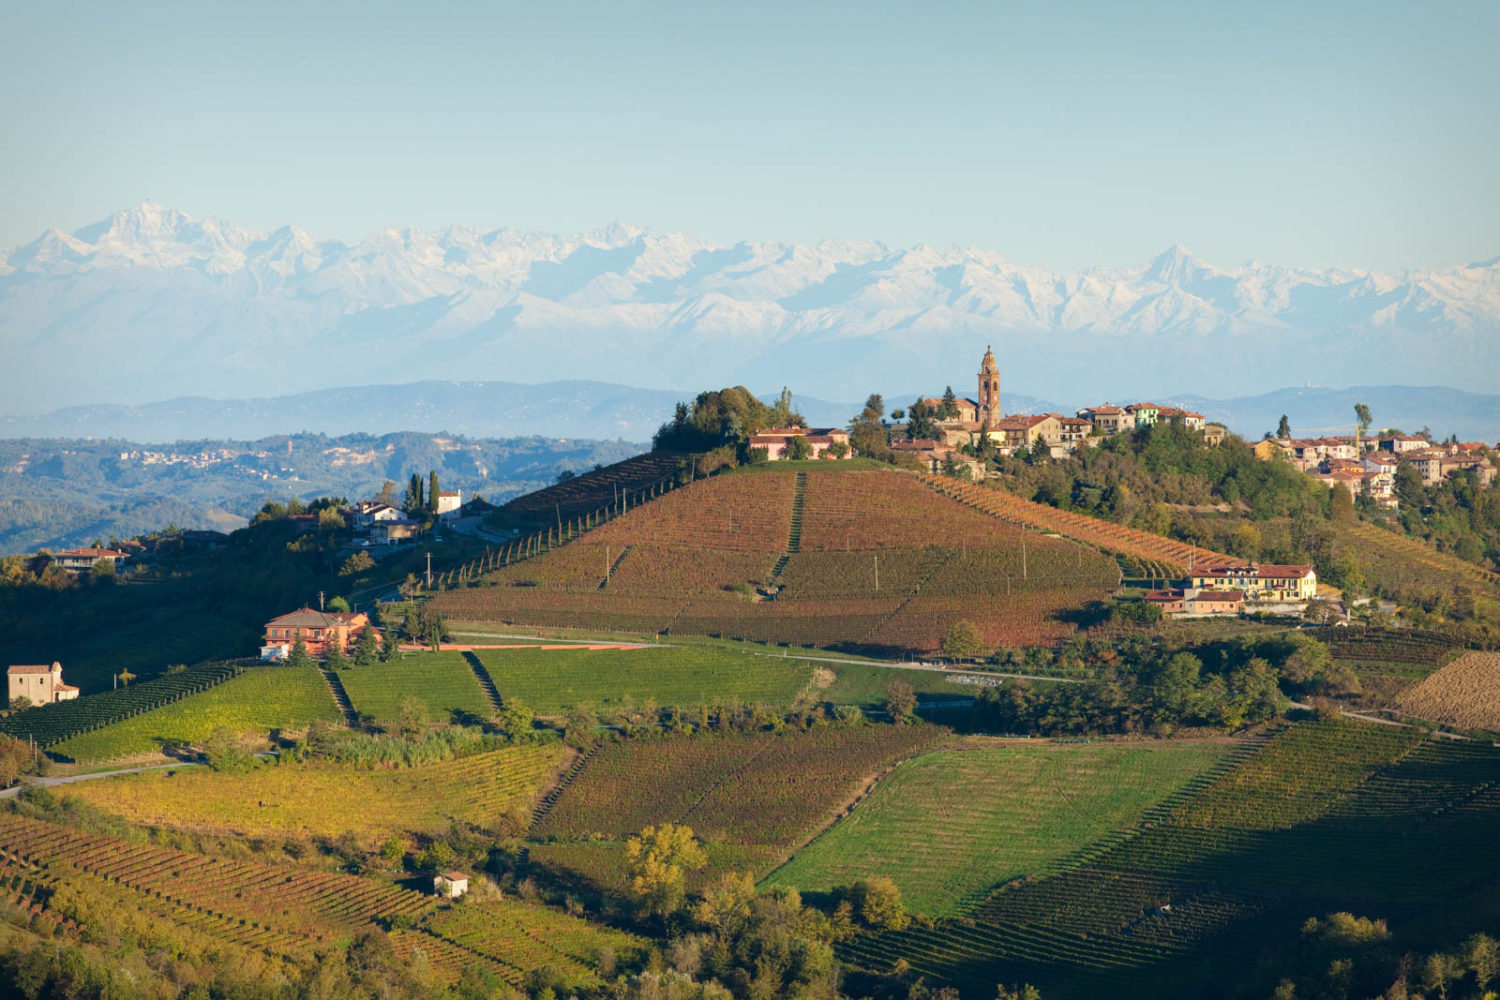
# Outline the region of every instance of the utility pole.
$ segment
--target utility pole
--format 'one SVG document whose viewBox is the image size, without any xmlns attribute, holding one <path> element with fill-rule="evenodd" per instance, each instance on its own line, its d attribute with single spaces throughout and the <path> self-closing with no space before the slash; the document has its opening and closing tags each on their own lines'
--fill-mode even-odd
<svg viewBox="0 0 1500 1000">
<path fill-rule="evenodd" d="M 426 586 L 430 591 L 432 584 L 431 557 L 431 553 L 429 550 L 426 554 Z"/>
<path fill-rule="evenodd" d="M 318 591 L 320 611 L 323 611 L 325 607 L 325 595 L 323 590 Z"/>
<path fill-rule="evenodd" d="M 610 553 L 610 547 L 606 544 L 606 557 L 605 564 L 606 568 L 605 581 L 607 587 L 610 577 L 611 564 Z"/>
<path fill-rule="evenodd" d="M 1028 579 L 1027 565 L 1026 546 L 1023 539 L 1021 547 L 1023 566 L 1023 580 Z"/>
<path fill-rule="evenodd" d="M 878 552 L 874 554 L 874 568 L 875 590 L 878 592 L 880 588 L 879 577 Z"/>
</svg>

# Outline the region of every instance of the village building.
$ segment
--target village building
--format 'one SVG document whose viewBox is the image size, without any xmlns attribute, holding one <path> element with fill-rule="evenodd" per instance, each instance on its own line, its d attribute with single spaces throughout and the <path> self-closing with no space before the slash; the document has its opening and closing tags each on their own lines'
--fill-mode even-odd
<svg viewBox="0 0 1500 1000">
<path fill-rule="evenodd" d="M 53 563 L 63 569 L 79 572 L 91 571 L 99 562 L 112 562 L 117 566 L 129 557 L 129 553 L 115 549 L 96 547 L 83 547 L 60 551 L 53 554 Z"/>
<path fill-rule="evenodd" d="M 434 893 L 442 898 L 451 899 L 456 899 L 463 896 L 469 889 L 469 877 L 464 873 L 453 871 L 437 873 L 433 878 Z"/>
<path fill-rule="evenodd" d="M 1077 411 L 1077 416 L 1088 421 L 1106 435 L 1112 436 L 1135 429 L 1134 415 L 1127 412 L 1124 408 L 1106 403 Z"/>
<path fill-rule="evenodd" d="M 1229 434 L 1226 425 L 1218 423 L 1206 423 L 1203 428 L 1204 442 L 1211 447 L 1219 447 Z"/>
<path fill-rule="evenodd" d="M 266 624 L 261 656 L 265 660 L 282 660 L 299 639 L 303 642 L 311 656 L 322 658 L 336 644 L 341 651 L 347 651 L 366 630 L 372 631 L 378 639 L 381 633 L 370 623 L 368 616 L 361 612 L 325 612 L 305 607 L 273 619 Z"/>
<path fill-rule="evenodd" d="M 1156 422 L 1172 424 L 1193 431 L 1203 431 L 1205 419 L 1201 413 L 1168 406 L 1161 406 L 1157 408 Z"/>
<path fill-rule="evenodd" d="M 955 411 L 951 417 L 938 417 L 938 423 L 944 423 L 978 425 L 979 404 L 975 400 L 964 397 L 957 397 L 951 402 Z M 923 399 L 922 403 L 934 414 L 939 414 L 948 403 L 943 397 L 929 397 Z"/>
<path fill-rule="evenodd" d="M 1431 447 L 1431 442 L 1424 437 L 1413 435 L 1394 435 L 1378 439 L 1378 450 L 1386 451 L 1399 455 L 1409 452 L 1418 451 Z"/>
<path fill-rule="evenodd" d="M 849 445 L 849 435 L 847 431 L 837 427 L 823 428 L 788 427 L 767 429 L 751 435 L 748 442 L 749 449 L 765 449 L 767 461 L 786 461 L 790 442 L 795 438 L 800 438 L 807 444 L 809 457 L 815 459 L 853 458 Z"/>
<path fill-rule="evenodd" d="M 1270 461 L 1278 455 L 1290 457 L 1290 447 L 1285 439 L 1266 438 L 1252 446 L 1252 451 L 1257 459 L 1264 461 Z"/>
<path fill-rule="evenodd" d="M 1223 588 L 1240 590 L 1245 600 L 1251 602 L 1292 602 L 1309 600 L 1317 595 L 1317 575 L 1311 565 L 1276 565 L 1251 563 L 1237 566 L 1222 566 L 1198 568 L 1191 573 L 1191 586 L 1201 589 Z"/>
<path fill-rule="evenodd" d="M 423 523 L 403 518 L 376 522 L 371 528 L 371 539 L 379 544 L 392 545 L 415 538 L 423 532 Z"/>
<path fill-rule="evenodd" d="M 1173 615 L 1182 613 L 1186 608 L 1186 596 L 1183 588 L 1171 588 L 1169 589 L 1149 591 L 1143 598 L 1147 603 L 1156 607 L 1165 615 Z"/>
<path fill-rule="evenodd" d="M 1125 408 L 1132 418 L 1135 427 L 1140 427 L 1154 425 L 1157 421 L 1159 414 L 1159 409 L 1155 404 L 1147 403 L 1137 403 L 1129 405 Z"/>
<path fill-rule="evenodd" d="M 404 514 L 399 508 L 387 503 L 375 501 L 362 501 L 357 505 L 354 520 L 356 525 L 368 528 L 377 523 L 404 519 Z"/>
<path fill-rule="evenodd" d="M 461 491 L 439 491 L 436 506 L 436 513 L 439 518 L 450 519 L 458 516 L 462 505 Z"/>
<path fill-rule="evenodd" d="M 1185 600 L 1185 614 L 1189 616 L 1219 616 L 1226 615 L 1237 616 L 1242 612 L 1245 596 L 1242 591 L 1231 589 L 1202 589 L 1194 593 L 1189 593 Z"/>
<path fill-rule="evenodd" d="M 893 440 L 891 447 L 895 455 L 920 464 L 924 471 L 934 475 L 943 474 L 952 462 L 967 467 L 971 480 L 976 481 L 983 479 L 986 473 L 983 463 L 967 455 L 950 445 L 934 439 Z"/>
<path fill-rule="evenodd" d="M 62 668 L 59 662 L 54 662 L 50 665 L 10 665 L 7 672 L 9 703 L 14 706 L 19 698 L 26 698 L 33 705 L 47 705 L 78 698 L 80 690 L 75 686 L 64 683 L 62 677 Z"/>
</svg>

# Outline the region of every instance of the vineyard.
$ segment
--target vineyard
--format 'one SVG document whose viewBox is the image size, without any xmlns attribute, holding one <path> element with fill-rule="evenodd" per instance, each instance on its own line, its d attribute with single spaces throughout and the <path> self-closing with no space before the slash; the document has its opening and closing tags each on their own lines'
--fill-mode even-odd
<svg viewBox="0 0 1500 1000">
<path fill-rule="evenodd" d="M 221 774 L 198 768 L 140 773 L 56 787 L 57 794 L 82 799 L 140 825 L 252 837 L 282 836 L 334 838 L 351 832 L 363 847 L 374 848 L 388 837 L 444 830 L 452 819 L 488 829 L 506 817 L 526 813 L 561 765 L 566 752 L 555 746 L 507 748 L 417 767 L 371 770 L 317 762 L 260 767 L 243 773 Z"/>
<path fill-rule="evenodd" d="M 237 675 L 240 668 L 225 664 L 210 664 L 182 670 L 122 688 L 52 705 L 37 707 L 0 720 L 0 733 L 20 739 L 32 739 L 43 748 L 161 707 L 221 683 Z"/>
<path fill-rule="evenodd" d="M 572 540 L 516 562 L 504 554 L 456 577 L 463 585 L 434 595 L 433 606 L 453 620 L 652 634 L 668 632 L 901 654 L 936 652 L 941 638 L 959 618 L 975 619 L 986 647 L 1055 644 L 1077 629 L 1076 613 L 1082 606 L 1107 599 L 1119 583 L 1115 561 L 1074 543 L 1016 529 L 926 488 L 915 477 L 891 471 L 846 471 L 816 468 L 803 471 L 764 470 L 720 475 L 658 496 L 650 502 L 584 531 Z"/>
<path fill-rule="evenodd" d="M 478 650 L 475 654 L 489 673 L 503 698 L 516 697 L 542 715 L 564 714 L 572 705 L 585 704 L 603 710 L 654 703 L 660 706 L 715 706 L 728 703 L 759 704 L 778 709 L 788 707 L 808 686 L 812 676 L 811 665 L 803 661 L 709 647 L 671 647 L 633 650 L 537 649 Z"/>
<path fill-rule="evenodd" d="M 232 679 L 179 700 L 54 744 L 48 752 L 59 759 L 90 762 L 111 760 L 153 753 L 172 742 L 199 743 L 219 727 L 262 733 L 275 729 L 305 726 L 316 718 L 337 723 L 344 721 L 326 683 L 316 669 L 276 666 L 247 668 Z"/>
<path fill-rule="evenodd" d="M 670 453 L 648 453 L 596 470 L 585 472 L 565 482 L 516 497 L 501 508 L 496 519 L 504 527 L 543 527 L 585 516 L 613 505 L 638 502 L 642 497 L 671 484 L 681 457 Z"/>
<path fill-rule="evenodd" d="M 686 823 L 710 845 L 711 872 L 734 866 L 762 872 L 781 853 L 807 837 L 853 795 L 866 779 L 896 760 L 931 748 L 944 739 L 943 731 L 930 727 L 855 726 L 774 733 L 726 734 L 611 744 L 594 753 L 532 829 L 534 837 L 574 842 L 570 848 L 533 850 L 533 860 L 555 864 L 607 887 L 617 879 L 619 841 L 648 825 L 664 822 Z"/>
<path fill-rule="evenodd" d="M 1307 914 L 1347 908 L 1355 896 L 1375 912 L 1441 907 L 1472 885 L 1500 876 L 1500 844 L 1491 834 L 1500 816 L 1500 752 L 1488 746 L 1425 741 L 1417 731 L 1370 725 L 1320 723 L 1295 726 L 1253 750 L 1245 746 L 1184 792 L 1149 810 L 1135 832 L 1106 837 L 1053 865 L 1052 874 L 1004 885 L 958 921 L 856 939 L 842 949 L 847 959 L 879 969 L 903 958 L 916 971 L 980 996 L 997 982 L 1030 981 L 1049 995 L 1088 998 L 1208 994 L 1210 984 L 1254 976 L 1257 953 L 1296 945 L 1298 927 Z"/>
<path fill-rule="evenodd" d="M 1046 871 L 1051 864 L 1105 835 L 1135 825 L 1145 810 L 1208 769 L 1222 754 L 1223 746 L 1210 744 L 1131 747 L 1031 745 L 1021 743 L 1007 747 L 931 753 L 900 764 L 860 805 L 769 877 L 768 883 L 821 891 L 877 875 L 893 877 L 909 910 L 933 916 L 955 916 L 979 902 L 994 886 L 1014 878 Z"/>
<path fill-rule="evenodd" d="M 283 949 L 288 937 L 323 943 L 336 942 L 382 919 L 401 914 L 418 917 L 432 908 L 432 898 L 391 885 L 350 875 L 306 872 L 242 861 L 226 860 L 72 831 L 47 823 L 15 816 L 0 817 L 0 852 L 48 868 L 65 864 L 114 882 L 139 894 L 214 917 L 226 939 L 243 946 Z"/>
<path fill-rule="evenodd" d="M 1234 557 L 1093 517 L 1026 500 L 1003 491 L 941 477 L 929 476 L 923 479 L 937 491 L 985 513 L 1023 527 L 1053 532 L 1118 555 L 1152 570 L 1168 570 L 1173 577 L 1185 576 L 1190 568 L 1243 562 Z"/>
<path fill-rule="evenodd" d="M 493 715 L 493 708 L 463 654 L 454 652 L 406 653 L 387 662 L 352 667 L 339 673 L 339 678 L 357 713 L 379 722 L 396 721 L 403 697 L 415 697 L 426 705 L 430 718 L 442 721 L 463 718 L 485 719 Z"/>
<path fill-rule="evenodd" d="M 1416 717 L 1457 727 L 1500 732 L 1500 653 L 1469 652 L 1434 673 L 1419 685 L 1403 694 L 1399 702 L 1401 711 Z"/>
</svg>

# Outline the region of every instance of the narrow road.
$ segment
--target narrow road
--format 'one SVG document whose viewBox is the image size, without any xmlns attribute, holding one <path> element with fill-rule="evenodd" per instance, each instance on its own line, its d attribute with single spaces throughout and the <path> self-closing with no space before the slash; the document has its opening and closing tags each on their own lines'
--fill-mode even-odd
<svg viewBox="0 0 1500 1000">
<path fill-rule="evenodd" d="M 198 762 L 183 761 L 166 764 L 141 766 L 75 775 L 42 777 L 30 776 L 22 779 L 22 783 L 12 787 L 0 790 L 0 798 L 16 797 L 26 786 L 35 785 L 47 787 L 116 776 L 158 770 L 205 766 Z"/>
<path fill-rule="evenodd" d="M 1382 725 L 1405 728 L 1416 727 L 1416 723 L 1408 723 L 1341 709 L 1340 714 L 1345 717 Z M 1437 736 L 1459 741 L 1474 741 L 1474 738 L 1433 728 L 1432 733 Z M 1289 707 L 1309 711 L 1315 711 L 1314 707 L 1306 703 L 1291 701 Z"/>
</svg>

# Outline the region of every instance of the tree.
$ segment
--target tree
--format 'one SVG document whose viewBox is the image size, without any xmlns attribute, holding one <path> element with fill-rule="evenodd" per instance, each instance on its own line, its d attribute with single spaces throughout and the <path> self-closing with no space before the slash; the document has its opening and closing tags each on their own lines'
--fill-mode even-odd
<svg viewBox="0 0 1500 1000">
<path fill-rule="evenodd" d="M 785 454 L 786 460 L 805 460 L 811 457 L 812 449 L 803 435 L 796 435 L 787 439 Z"/>
<path fill-rule="evenodd" d="M 560 485 L 569 482 L 576 478 L 576 473 L 570 469 L 563 469 L 558 472 L 554 478 L 554 483 Z"/>
<path fill-rule="evenodd" d="M 360 632 L 355 645 L 353 663 L 359 666 L 368 666 L 374 664 L 380 658 L 379 641 L 376 637 L 376 629 L 366 625 Z"/>
<path fill-rule="evenodd" d="M 396 484 L 390 480 L 385 480 L 381 489 L 374 499 L 378 503 L 394 506 L 395 502 L 394 490 Z"/>
<path fill-rule="evenodd" d="M 220 726 L 213 730 L 203 744 L 203 754 L 212 771 L 231 772 L 245 770 L 253 761 L 253 757 L 245 752 L 242 743 L 242 734 L 228 726 Z"/>
<path fill-rule="evenodd" d="M 9 705 L 11 712 L 17 712 L 24 711 L 33 707 L 33 703 L 29 697 L 23 695 L 19 695 L 11 699 Z"/>
<path fill-rule="evenodd" d="M 336 595 L 328 601 L 326 610 L 331 613 L 351 613 L 351 607 L 346 599 L 341 596 Z"/>
<path fill-rule="evenodd" d="M 772 423 L 777 427 L 806 426 L 806 420 L 794 409 L 792 392 L 784 386 L 772 410 Z"/>
<path fill-rule="evenodd" d="M 439 477 L 437 471 L 433 470 L 430 473 L 430 480 L 426 505 L 428 513 L 432 514 L 436 514 L 438 510 L 440 492 Z"/>
<path fill-rule="evenodd" d="M 910 685 L 900 681 L 893 681 L 886 686 L 885 709 L 895 723 L 905 723 L 913 717 L 917 706 L 917 699 Z"/>
<path fill-rule="evenodd" d="M 500 727 L 513 739 L 519 739 L 530 734 L 534 725 L 534 712 L 520 699 L 512 695 L 503 698 L 497 720 Z"/>
<path fill-rule="evenodd" d="M 1357 424 L 1356 447 L 1358 448 L 1360 439 L 1367 433 L 1372 421 L 1372 415 L 1369 406 L 1362 402 L 1357 402 L 1354 406 Z"/>
<path fill-rule="evenodd" d="M 0 738 L 0 787 L 10 787 L 32 762 L 33 756 L 32 748 L 27 742 L 7 736 Z"/>
<path fill-rule="evenodd" d="M 973 656 L 981 650 L 982 636 L 977 625 L 969 620 L 961 619 L 951 625 L 941 640 L 941 650 L 945 656 L 956 659 Z"/>
<path fill-rule="evenodd" d="M 694 910 L 694 918 L 700 923 L 721 934 L 730 933 L 750 915 L 750 906 L 756 896 L 755 878 L 747 873 L 731 871 L 723 873 L 717 881 L 704 889 L 700 901 Z"/>
<path fill-rule="evenodd" d="M 287 666 L 300 668 L 312 666 L 313 662 L 305 642 L 299 637 L 293 645 L 285 660 Z"/>
<path fill-rule="evenodd" d="M 414 518 L 418 517 L 425 507 L 425 503 L 423 495 L 423 483 L 420 474 L 413 472 L 410 478 L 403 503 L 403 509 L 410 516 Z"/>
<path fill-rule="evenodd" d="M 1349 523 L 1355 521 L 1355 510 L 1354 499 L 1349 487 L 1342 483 L 1335 483 L 1330 488 L 1329 520 L 1338 523 Z"/>
<path fill-rule="evenodd" d="M 340 642 L 336 638 L 329 643 L 324 659 L 324 668 L 331 670 L 345 670 L 349 665 L 349 660 Z"/>
<path fill-rule="evenodd" d="M 902 930 L 910 922 L 904 907 L 899 889 L 891 878 L 880 876 L 860 881 L 854 885 L 852 894 L 859 917 L 870 928 L 878 930 Z"/>
<path fill-rule="evenodd" d="M 425 702 L 412 695 L 404 695 L 398 705 L 398 730 L 404 738 L 411 740 L 422 734 L 428 724 L 428 708 Z"/>
<path fill-rule="evenodd" d="M 577 748 L 591 746 L 595 739 L 594 730 L 598 723 L 598 717 L 590 705 L 580 703 L 571 708 L 566 717 L 564 727 L 564 741 L 567 745 Z"/>
<path fill-rule="evenodd" d="M 945 390 L 937 415 L 941 420 L 951 420 L 957 418 L 959 413 L 956 394 L 950 384 Z"/>
<path fill-rule="evenodd" d="M 707 856 L 689 826 L 665 823 L 658 826 L 648 826 L 626 842 L 627 873 L 631 894 L 646 912 L 666 917 L 680 908 L 685 898 L 685 871 L 701 869 L 707 862 Z"/>
<path fill-rule="evenodd" d="M 1394 474 L 1393 490 L 1402 508 L 1420 515 L 1425 499 L 1425 486 L 1421 475 L 1410 461 L 1401 461 Z"/>
<path fill-rule="evenodd" d="M 117 574 L 114 559 L 100 559 L 90 568 L 90 580 L 94 583 L 113 583 Z"/>
<path fill-rule="evenodd" d="M 1283 413 L 1278 424 L 1275 436 L 1280 439 L 1287 439 L 1291 437 L 1291 429 L 1288 416 Z"/>
<path fill-rule="evenodd" d="M 380 662 L 389 662 L 400 652 L 400 640 L 395 627 L 387 627 L 382 634 L 379 655 Z"/>
<path fill-rule="evenodd" d="M 372 569 L 376 564 L 372 556 L 368 552 L 360 551 L 350 556 L 342 565 L 339 571 L 341 575 L 354 575 Z"/>
</svg>

